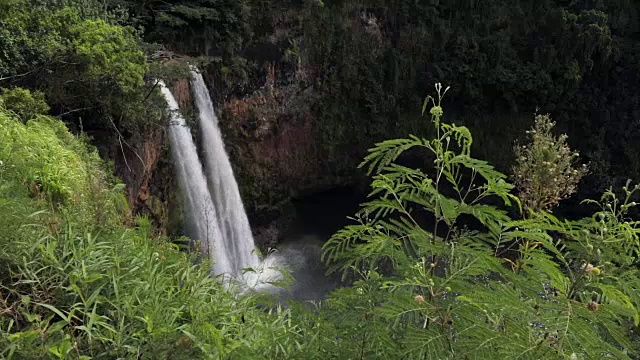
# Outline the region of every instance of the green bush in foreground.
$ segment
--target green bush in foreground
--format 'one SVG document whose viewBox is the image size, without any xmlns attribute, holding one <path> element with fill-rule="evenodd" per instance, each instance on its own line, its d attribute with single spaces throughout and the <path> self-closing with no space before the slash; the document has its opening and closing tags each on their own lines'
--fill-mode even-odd
<svg viewBox="0 0 640 360">
<path fill-rule="evenodd" d="M 441 88 L 437 86 L 439 99 L 432 99 L 431 116 L 438 135 L 432 140 L 416 137 L 385 141 L 377 144 L 363 162 L 373 176 L 371 199 L 356 216 L 357 223 L 338 232 L 326 243 L 324 256 L 334 270 L 358 274 L 360 279 L 353 286 L 336 292 L 328 302 L 328 312 L 334 318 L 341 338 L 352 343 L 352 352 L 344 358 L 465 359 L 544 358 L 559 359 L 637 358 L 639 349 L 630 332 L 639 325 L 640 281 L 638 223 L 629 219 L 629 211 L 637 204 L 630 199 L 640 187 L 626 188 L 623 199 L 608 191 L 599 202 L 588 201 L 601 207 L 592 217 L 578 221 L 561 220 L 544 211 L 533 212 L 522 220 L 513 217 L 513 212 L 520 209 L 520 200 L 511 194 L 514 186 L 488 163 L 472 158 L 470 152 L 472 137 L 467 128 L 442 122 Z M 430 165 L 426 171 L 399 165 L 396 161 L 401 154 L 415 147 L 427 152 Z"/>
</svg>

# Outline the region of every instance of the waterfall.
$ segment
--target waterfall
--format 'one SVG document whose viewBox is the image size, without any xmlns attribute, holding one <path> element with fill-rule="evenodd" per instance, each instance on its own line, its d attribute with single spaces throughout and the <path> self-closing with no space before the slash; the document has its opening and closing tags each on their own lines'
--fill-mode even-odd
<svg viewBox="0 0 640 360">
<path fill-rule="evenodd" d="M 226 152 L 212 102 L 202 76 L 194 69 L 191 80 L 196 105 L 198 109 L 203 149 L 204 171 L 189 128 L 179 111 L 178 104 L 170 91 L 163 82 L 159 81 L 160 89 L 166 100 L 171 114 L 171 120 L 168 128 L 169 138 L 181 193 L 184 199 L 185 221 L 188 235 L 193 239 L 200 240 L 202 253 L 214 262 L 212 273 L 216 275 L 222 275 L 225 285 L 231 285 L 231 278 L 238 281 L 242 291 L 257 290 L 279 291 L 272 283 L 283 279 L 283 275 L 279 269 L 286 265 L 283 258 L 277 255 L 267 256 L 262 262 L 256 253 L 252 233 L 228 156 Z M 245 271 L 248 267 L 254 271 Z"/>
<path fill-rule="evenodd" d="M 220 267 L 221 272 L 228 273 L 236 277 L 242 276 L 244 267 L 256 269 L 260 263 L 258 256 L 255 252 L 255 246 L 252 233 L 228 156 L 226 152 L 222 136 L 209 92 L 201 74 L 194 70 L 191 74 L 191 83 L 196 105 L 199 111 L 199 123 L 201 134 L 206 177 L 209 189 L 217 215 L 216 220 L 222 236 L 222 243 L 220 247 L 227 250 L 228 267 L 223 269 Z"/>
<path fill-rule="evenodd" d="M 217 213 L 207 186 L 206 180 L 190 130 L 186 124 L 185 120 L 179 112 L 178 105 L 170 91 L 163 82 L 159 81 L 160 89 L 166 100 L 171 113 L 168 131 L 172 155 L 176 168 L 179 186 L 184 199 L 185 220 L 188 234 L 192 239 L 200 240 L 202 254 L 210 257 L 214 262 L 214 273 L 219 274 L 225 273 L 232 268 L 231 260 L 228 256 L 217 219 Z"/>
</svg>

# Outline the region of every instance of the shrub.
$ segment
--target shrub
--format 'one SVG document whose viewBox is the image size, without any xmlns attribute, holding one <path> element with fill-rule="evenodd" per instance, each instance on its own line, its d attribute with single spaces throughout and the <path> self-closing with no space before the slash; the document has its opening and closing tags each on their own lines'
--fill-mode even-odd
<svg viewBox="0 0 640 360">
<path fill-rule="evenodd" d="M 377 143 L 363 163 L 373 175 L 371 199 L 356 216 L 357 223 L 340 230 L 326 243 L 324 257 L 336 270 L 356 275 L 354 287 L 340 290 L 329 300 L 327 312 L 335 322 L 339 338 L 353 344 L 349 357 L 368 358 L 572 358 L 631 358 L 639 353 L 629 335 L 629 327 L 638 327 L 639 278 L 637 254 L 640 249 L 638 223 L 628 219 L 627 211 L 636 205 L 631 199 L 635 190 L 628 189 L 626 199 L 621 202 L 609 191 L 599 203 L 603 210 L 592 217 L 575 222 L 558 219 L 548 212 L 534 211 L 526 220 L 513 219 L 508 212 L 521 203 L 511 192 L 514 186 L 488 163 L 471 157 L 472 136 L 467 128 L 442 122 L 441 88 L 438 84 L 438 99 L 428 98 L 424 105 L 432 104 L 430 112 L 437 135 L 434 139 L 412 137 Z M 433 167 L 425 171 L 398 165 L 397 158 L 413 147 L 425 150 L 433 161 Z"/>
<path fill-rule="evenodd" d="M 0 105 L 8 110 L 13 112 L 21 118 L 25 122 L 39 115 L 45 114 L 49 111 L 49 107 L 46 101 L 43 93 L 37 91 L 33 92 L 20 88 L 8 89 L 4 88 L 0 88 Z"/>
<path fill-rule="evenodd" d="M 552 129 L 555 124 L 551 120 L 549 115 L 536 115 L 534 128 L 527 132 L 531 137 L 530 145 L 516 145 L 514 149 L 516 156 L 516 164 L 513 168 L 516 185 L 519 191 L 519 196 L 526 208 L 533 210 L 548 210 L 555 206 L 559 201 L 568 197 L 576 191 L 579 181 L 587 172 L 587 165 L 574 167 L 579 154 L 571 150 L 566 143 L 567 135 L 563 134 L 556 138 L 552 133 Z"/>
</svg>

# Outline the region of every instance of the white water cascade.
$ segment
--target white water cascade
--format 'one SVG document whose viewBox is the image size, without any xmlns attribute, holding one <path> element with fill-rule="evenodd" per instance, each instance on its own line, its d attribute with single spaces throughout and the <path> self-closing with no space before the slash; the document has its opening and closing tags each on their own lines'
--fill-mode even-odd
<svg viewBox="0 0 640 360">
<path fill-rule="evenodd" d="M 203 253 L 209 256 L 214 263 L 213 274 L 240 281 L 243 290 L 253 289 L 260 290 L 276 290 L 270 283 L 282 279 L 282 273 L 274 268 L 283 265 L 283 259 L 277 255 L 268 257 L 261 261 L 255 251 L 255 246 L 251 230 L 229 159 L 225 149 L 216 114 L 205 83 L 200 73 L 195 70 L 191 74 L 191 83 L 198 110 L 205 166 L 204 171 L 189 129 L 178 111 L 178 104 L 165 84 L 160 82 L 162 92 L 172 113 L 169 128 L 169 136 L 182 194 L 185 199 L 185 211 L 187 219 L 187 229 L 191 237 L 200 240 Z M 245 271 L 248 267 L 254 271 Z"/>
<path fill-rule="evenodd" d="M 170 91 L 163 82 L 159 81 L 160 89 L 166 100 L 170 111 L 170 122 L 168 128 L 168 132 L 173 158 L 176 168 L 179 186 L 185 202 L 184 206 L 187 231 L 192 238 L 200 240 L 201 250 L 204 255 L 209 257 L 214 261 L 216 268 L 223 269 L 231 268 L 224 244 L 215 244 L 214 239 L 221 239 L 222 237 L 217 220 L 216 210 L 207 187 L 207 184 L 190 130 L 186 124 L 185 120 L 179 112 L 178 104 Z"/>
<path fill-rule="evenodd" d="M 195 71 L 191 71 L 191 83 L 195 99 L 195 103 L 199 111 L 199 124 L 201 132 L 205 171 L 209 189 L 217 214 L 217 221 L 222 234 L 223 245 L 226 249 L 229 259 L 229 268 L 218 268 L 219 273 L 228 273 L 236 276 L 241 275 L 244 268 L 256 268 L 259 264 L 259 258 L 254 251 L 255 247 L 252 233 L 233 172 L 224 144 L 211 98 L 208 90 L 201 74 Z"/>
</svg>

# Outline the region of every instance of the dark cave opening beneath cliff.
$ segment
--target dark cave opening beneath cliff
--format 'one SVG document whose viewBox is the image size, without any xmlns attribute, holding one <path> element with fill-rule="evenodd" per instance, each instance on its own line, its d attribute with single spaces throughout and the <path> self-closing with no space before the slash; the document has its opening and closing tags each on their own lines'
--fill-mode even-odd
<svg viewBox="0 0 640 360">
<path fill-rule="evenodd" d="M 347 217 L 352 216 L 358 211 L 361 203 L 365 201 L 367 195 L 361 190 L 354 186 L 344 186 L 326 189 L 300 197 L 292 199 L 292 204 L 295 209 L 295 216 L 291 226 L 286 235 L 284 241 L 290 236 L 312 233 L 326 240 L 334 233 L 349 223 Z"/>
</svg>

